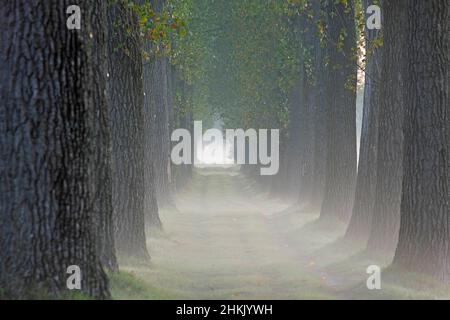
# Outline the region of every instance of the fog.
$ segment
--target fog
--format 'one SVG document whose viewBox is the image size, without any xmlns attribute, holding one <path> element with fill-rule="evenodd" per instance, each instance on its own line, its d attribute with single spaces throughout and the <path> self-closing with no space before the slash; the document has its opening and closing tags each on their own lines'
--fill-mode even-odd
<svg viewBox="0 0 450 320">
<path fill-rule="evenodd" d="M 133 273 L 133 278 L 144 284 L 142 288 L 125 293 L 122 287 L 114 288 L 119 295 L 127 298 L 176 299 L 374 299 L 413 295 L 428 298 L 436 297 L 435 283 L 422 280 L 418 284 L 416 278 L 399 279 L 398 274 L 386 274 L 383 280 L 383 290 L 367 290 L 366 281 L 370 275 L 366 272 L 369 265 L 387 266 L 392 259 L 389 253 L 376 259 L 364 253 L 362 243 L 341 243 L 340 239 L 344 235 L 346 226 L 338 222 L 327 224 L 318 223 L 318 213 L 297 211 L 291 202 L 274 198 L 259 189 L 257 185 L 241 173 L 238 166 L 223 168 L 214 167 L 195 169 L 192 182 L 176 198 L 176 208 L 168 208 L 161 211 L 164 227 L 163 232 L 151 230 L 147 243 L 152 258 L 150 266 L 127 266 L 122 270 Z M 417 285 L 417 291 L 403 287 L 405 282 Z M 446 296 L 445 290 L 440 292 L 442 298 Z"/>
</svg>

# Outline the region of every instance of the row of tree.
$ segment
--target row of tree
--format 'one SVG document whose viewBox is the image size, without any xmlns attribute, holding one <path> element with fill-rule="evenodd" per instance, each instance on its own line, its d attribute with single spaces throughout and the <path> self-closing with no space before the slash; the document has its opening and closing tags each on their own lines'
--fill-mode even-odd
<svg viewBox="0 0 450 320">
<path fill-rule="evenodd" d="M 196 51 L 201 75 L 194 87 L 195 106 L 209 105 L 228 128 L 281 128 L 281 146 L 280 173 L 273 178 L 260 177 L 256 166 L 244 166 L 243 170 L 257 180 L 275 196 L 295 198 L 295 211 L 320 213 L 319 223 L 345 223 L 348 229 L 342 241 L 366 250 L 369 255 L 391 261 L 395 254 L 394 264 L 409 270 L 428 273 L 442 280 L 449 280 L 449 178 L 449 140 L 449 5 L 446 1 L 401 0 L 397 1 L 343 0 L 199 1 L 190 27 L 196 32 L 196 41 L 203 43 L 201 49 Z M 362 95 L 361 110 L 357 109 L 357 94 Z M 357 126 L 361 132 L 358 152 Z"/>
<path fill-rule="evenodd" d="M 320 221 L 348 223 L 345 241 L 358 242 L 371 253 L 386 252 L 395 253 L 394 264 L 409 270 L 425 272 L 447 282 L 450 274 L 449 169 L 449 38 L 450 4 L 441 0 L 381 0 L 382 30 L 365 29 L 370 0 L 248 0 L 152 0 L 80 1 L 81 30 L 67 29 L 69 1 L 17 0 L 0 6 L 0 102 L 0 289 L 8 297 L 25 297 L 42 292 L 56 297 L 67 293 L 67 267 L 75 265 L 82 269 L 82 292 L 96 298 L 110 298 L 106 270 L 117 271 L 119 261 L 149 261 L 145 233 L 161 224 L 159 208 L 173 204 L 173 192 L 184 185 L 193 173 L 189 165 L 174 167 L 170 161 L 170 132 L 177 127 L 191 128 L 194 117 L 209 121 L 219 117 L 227 128 L 281 128 L 281 158 L 280 173 L 272 178 L 258 176 L 257 166 L 244 166 L 246 173 L 258 180 L 276 196 L 293 195 L 302 212 L 320 212 Z M 364 95 L 360 150 L 357 162 L 356 99 L 359 81 L 364 84 Z"/>
<path fill-rule="evenodd" d="M 293 20 L 293 27 L 302 30 L 300 39 L 302 50 L 299 55 L 300 72 L 290 100 L 290 123 L 288 131 L 284 171 L 279 174 L 279 182 L 274 184 L 277 193 L 283 185 L 282 181 L 289 181 L 286 192 L 294 190 L 298 209 L 304 212 L 320 212 L 320 221 L 331 222 L 339 221 L 349 224 L 343 242 L 356 243 L 374 257 L 383 257 L 406 270 L 426 273 L 446 282 L 450 280 L 450 167 L 449 110 L 450 4 L 445 1 L 417 1 L 413 0 L 385 1 L 327 1 L 297 1 L 294 5 L 300 10 Z M 357 165 L 356 113 L 355 106 L 358 82 L 358 68 L 364 71 L 363 111 L 359 160 Z M 368 28 L 366 23 L 376 13 L 369 8 L 376 3 L 381 7 L 382 29 Z"/>
<path fill-rule="evenodd" d="M 148 262 L 150 257 L 146 247 L 146 233 L 153 228 L 161 228 L 159 208 L 173 204 L 172 191 L 189 177 L 190 168 L 180 168 L 177 180 L 173 180 L 169 156 L 169 127 L 182 122 L 187 126 L 192 116 L 187 107 L 190 95 L 189 84 L 184 80 L 181 68 L 175 68 L 169 61 L 171 40 L 183 33 L 184 23 L 166 8 L 164 0 L 144 1 L 80 1 L 73 12 L 73 1 L 9 1 L 1 5 L 0 100 L 0 287 L 2 296 L 13 297 L 47 296 L 52 297 L 70 296 L 67 285 L 69 266 L 77 266 L 81 272 L 81 292 L 95 298 L 110 298 L 107 271 L 118 271 L 118 261 Z M 80 30 L 69 28 L 68 18 L 80 20 Z M 185 112 L 173 112 L 183 107 Z"/>
</svg>

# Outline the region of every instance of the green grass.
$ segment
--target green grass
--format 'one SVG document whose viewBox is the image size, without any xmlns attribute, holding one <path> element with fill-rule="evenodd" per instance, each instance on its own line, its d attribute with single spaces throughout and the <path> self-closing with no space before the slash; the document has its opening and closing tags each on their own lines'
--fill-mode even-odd
<svg viewBox="0 0 450 320">
<path fill-rule="evenodd" d="M 166 208 L 160 211 L 164 230 L 148 230 L 147 244 L 151 258 L 150 263 L 142 263 L 120 258 L 120 272 L 109 274 L 112 298 L 119 300 L 218 299 L 260 299 L 264 300 L 291 299 L 450 299 L 450 288 L 426 276 L 408 273 L 387 267 L 381 273 L 382 290 L 370 290 L 366 288 L 367 266 L 375 264 L 383 268 L 389 264 L 388 255 L 377 257 L 363 251 L 359 244 L 342 242 L 345 226 L 339 222 L 327 223 L 317 221 L 317 215 L 285 210 L 289 206 L 283 200 L 269 199 L 266 194 L 256 192 L 242 176 L 228 175 L 218 169 L 209 169 L 203 174 L 196 171 L 193 182 L 177 197 L 178 208 Z M 30 296 L 35 299 L 48 299 L 45 293 L 37 291 Z M 73 299 L 86 299 L 84 295 L 74 294 L 64 298 Z M 0 298 L 6 295 L 0 289 Z"/>
<path fill-rule="evenodd" d="M 143 279 L 130 272 L 120 271 L 122 272 L 112 273 L 109 274 L 110 282 L 110 287 L 112 298 L 118 300 L 157 300 L 172 299 L 177 297 L 172 295 L 164 290 L 159 288 L 155 288 L 149 284 Z"/>
<path fill-rule="evenodd" d="M 442 284 L 433 278 L 427 275 L 408 272 L 397 268 L 389 267 L 382 271 L 382 286 L 381 290 L 376 290 L 368 291 L 364 284 L 360 284 L 354 288 L 349 293 L 349 297 L 357 299 L 373 299 L 418 300 L 423 300 L 450 299 L 450 286 Z"/>
<path fill-rule="evenodd" d="M 268 199 L 264 193 L 258 192 L 242 176 L 228 175 L 217 168 L 195 173 L 193 181 L 178 197 L 178 210 L 171 208 L 160 211 L 164 226 L 163 232 L 149 232 L 148 246 L 152 261 L 148 266 L 130 264 L 122 268 L 123 272 L 111 275 L 112 296 L 116 299 L 313 299 L 450 299 L 449 288 L 421 275 L 413 275 L 387 268 L 382 273 L 382 290 L 368 290 L 366 286 L 367 266 L 375 264 L 385 267 L 383 260 L 359 253 L 362 248 L 353 244 L 344 244 L 339 241 L 345 232 L 345 225 L 335 222 L 326 224 L 316 221 L 316 215 L 282 211 L 288 206 L 280 200 Z"/>
<path fill-rule="evenodd" d="M 129 264 L 122 268 L 123 272 L 111 275 L 112 295 L 114 299 L 308 299 L 334 299 L 336 296 L 319 274 L 304 271 L 305 266 L 299 266 L 293 258 L 295 252 L 279 243 L 273 236 L 274 228 L 253 205 L 249 206 L 247 194 L 252 194 L 253 190 L 244 189 L 246 182 L 242 177 L 221 174 L 209 169 L 205 175 L 195 174 L 193 182 L 184 194 L 179 194 L 179 211 L 172 208 L 162 210 L 161 215 L 164 225 L 164 232 L 149 232 L 148 247 L 152 260 L 149 266 Z"/>
</svg>

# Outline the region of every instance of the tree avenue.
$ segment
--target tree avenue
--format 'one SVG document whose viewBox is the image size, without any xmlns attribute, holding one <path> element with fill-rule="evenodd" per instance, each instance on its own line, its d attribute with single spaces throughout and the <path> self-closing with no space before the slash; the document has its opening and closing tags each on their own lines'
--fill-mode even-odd
<svg viewBox="0 0 450 320">
<path fill-rule="evenodd" d="M 151 0 L 79 1 L 15 0 L 0 5 L 0 273 L 0 299 L 161 299 L 221 299 L 376 298 L 450 298 L 450 101 L 450 2 L 441 0 Z M 176 313 L 207 317 L 221 310 L 184 305 Z M 257 309 L 242 305 L 242 312 L 250 314 Z"/>
</svg>

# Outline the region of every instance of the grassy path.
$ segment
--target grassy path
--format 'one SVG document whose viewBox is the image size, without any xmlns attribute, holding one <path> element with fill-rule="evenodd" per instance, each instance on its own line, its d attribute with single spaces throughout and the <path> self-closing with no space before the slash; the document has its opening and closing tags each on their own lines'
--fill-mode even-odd
<svg viewBox="0 0 450 320">
<path fill-rule="evenodd" d="M 330 299 L 348 297 L 379 298 L 381 294 L 370 292 L 362 285 L 367 277 L 365 263 L 346 264 L 334 267 L 342 270 L 339 274 L 327 271 L 326 266 L 331 262 L 316 256 L 322 247 L 336 240 L 344 232 L 344 227 L 339 225 L 328 226 L 328 230 L 317 233 L 310 230 L 315 216 L 302 214 L 279 214 L 288 207 L 279 200 L 268 199 L 267 195 L 255 192 L 247 180 L 232 170 L 227 171 L 210 169 L 197 172 L 190 186 L 177 197 L 177 210 L 166 210 L 160 213 L 164 224 L 164 234 L 151 235 L 147 241 L 152 258 L 151 266 L 121 268 L 127 272 L 112 276 L 112 289 L 114 298 L 139 299 Z M 392 295 L 390 290 L 387 297 L 403 297 L 404 291 Z M 333 256 L 333 252 L 326 252 L 325 257 Z M 347 269 L 352 271 L 346 274 Z"/>
</svg>

